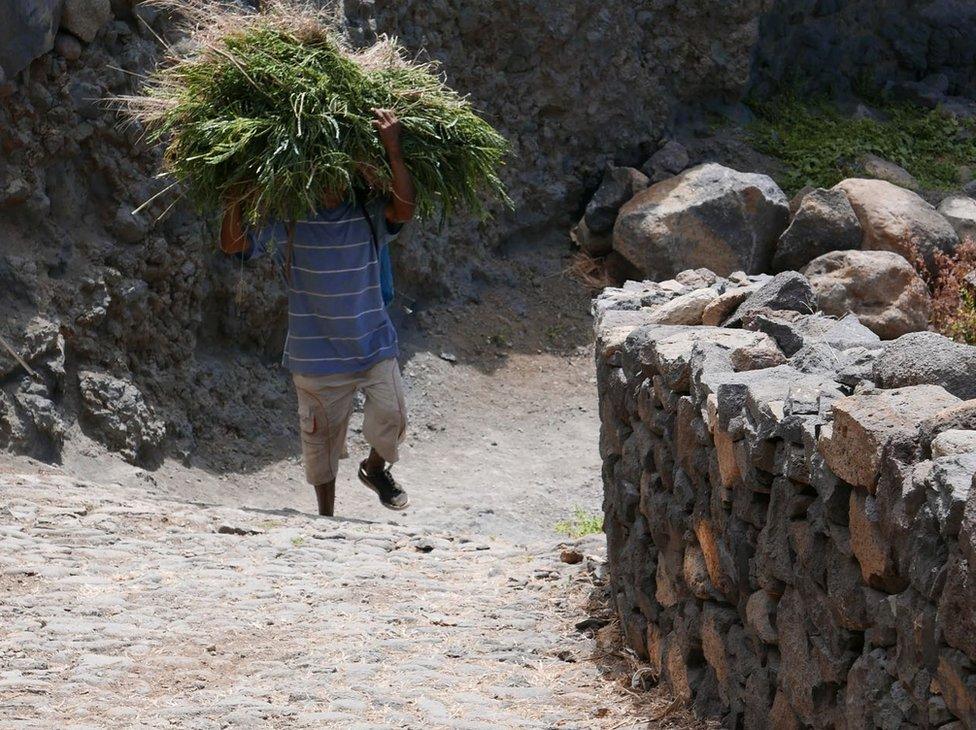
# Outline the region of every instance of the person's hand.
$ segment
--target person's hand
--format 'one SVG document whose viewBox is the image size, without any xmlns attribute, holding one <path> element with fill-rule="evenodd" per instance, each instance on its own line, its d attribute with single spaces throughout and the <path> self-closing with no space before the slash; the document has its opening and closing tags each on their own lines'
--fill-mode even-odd
<svg viewBox="0 0 976 730">
<path fill-rule="evenodd" d="M 401 130 L 401 124 L 394 111 L 387 109 L 372 109 L 376 118 L 372 123 L 375 129 L 376 128 L 381 141 L 387 150 L 398 150 L 399 146 Z"/>
</svg>

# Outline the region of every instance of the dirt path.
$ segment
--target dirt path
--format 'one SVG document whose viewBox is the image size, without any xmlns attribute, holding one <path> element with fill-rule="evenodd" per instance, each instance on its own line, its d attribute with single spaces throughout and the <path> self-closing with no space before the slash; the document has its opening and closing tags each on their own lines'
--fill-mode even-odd
<svg viewBox="0 0 976 730">
<path fill-rule="evenodd" d="M 514 254 L 508 261 L 510 285 L 494 283 L 465 304 L 440 306 L 412 314 L 400 313 L 401 359 L 411 425 L 396 474 L 411 495 L 412 508 L 394 517 L 398 523 L 436 529 L 465 530 L 517 541 L 555 537 L 554 526 L 580 509 L 597 515 L 602 498 L 598 437 L 599 427 L 587 292 L 562 274 L 564 249 L 556 249 L 541 257 L 538 251 Z M 75 430 L 66 447 L 65 464 L 72 474 L 98 481 L 109 479 L 167 498 L 246 507 L 314 509 L 314 497 L 301 472 L 294 405 L 282 411 L 279 422 L 290 432 L 282 444 L 268 445 L 242 423 L 243 436 L 229 433 L 220 443 L 203 444 L 188 466 L 172 459 L 152 474 L 126 465 Z M 352 420 L 349 447 L 351 458 L 343 462 L 337 486 L 337 515 L 384 521 L 393 518 L 355 478 L 356 463 L 369 450 L 360 433 L 361 413 Z M 276 376 L 290 389 L 287 373 L 277 372 Z"/>
<path fill-rule="evenodd" d="M 554 529 L 578 509 L 598 515 L 601 498 L 598 429 L 585 294 L 558 276 L 558 266 L 519 272 L 520 280 L 538 279 L 533 301 L 521 299 L 522 288 L 493 288 L 463 307 L 428 310 L 403 322 L 404 368 L 413 425 L 397 475 L 410 490 L 413 505 L 404 513 L 387 512 L 355 480 L 351 460 L 338 480 L 337 519 L 314 518 L 312 492 L 302 477 L 297 451 L 233 438 L 202 451 L 188 464 L 169 461 L 152 474 L 127 465 L 75 432 L 61 470 L 16 458 L 0 461 L 0 725 L 10 727 L 620 728 L 643 726 L 669 706 L 663 694 L 624 690 L 631 663 L 616 645 L 614 624 L 593 633 L 574 626 L 593 613 L 594 576 L 602 576 L 603 536 L 569 540 Z M 365 453 L 356 415 L 349 447 L 354 456 Z M 687 717 L 672 714 L 650 727 L 689 727 Z M 559 559 L 568 545 L 585 557 L 573 565 Z"/>
<path fill-rule="evenodd" d="M 79 481 L 57 471 L 18 461 L 0 468 L 4 505 L 0 518 L 0 725 L 7 727 L 125 727 L 616 728 L 635 712 L 632 703 L 592 660 L 594 641 L 575 629 L 599 562 L 600 540 L 592 538 L 575 543 L 585 559 L 575 566 L 562 562 L 554 545 L 527 547 L 465 534 L 279 512 L 196 506 L 147 498 L 135 489 Z"/>
</svg>

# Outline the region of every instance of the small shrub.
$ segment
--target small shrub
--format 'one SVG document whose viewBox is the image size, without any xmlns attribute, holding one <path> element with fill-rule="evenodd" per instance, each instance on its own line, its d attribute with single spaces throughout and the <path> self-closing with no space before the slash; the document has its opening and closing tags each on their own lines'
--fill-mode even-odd
<svg viewBox="0 0 976 730">
<path fill-rule="evenodd" d="M 572 538 L 578 538 L 597 533 L 602 532 L 603 518 L 602 514 L 595 513 L 591 513 L 581 507 L 577 506 L 574 509 L 571 519 L 563 521 L 557 523 L 554 528 L 556 532 Z"/>
<path fill-rule="evenodd" d="M 960 245 L 953 256 L 940 253 L 936 254 L 937 272 L 934 276 L 929 278 L 933 307 L 931 321 L 932 328 L 940 333 L 957 341 L 971 345 L 976 344 L 976 241 L 968 240 Z"/>
<path fill-rule="evenodd" d="M 943 189 L 957 185 L 957 166 L 976 162 L 976 121 L 958 119 L 939 109 L 929 110 L 905 104 L 888 104 L 880 107 L 884 120 L 853 118 L 843 115 L 827 101 L 805 103 L 790 94 L 753 105 L 758 118 L 749 130 L 753 143 L 759 150 L 784 162 L 789 170 L 777 182 L 791 194 L 805 186 L 830 187 L 846 177 L 856 174 L 855 164 L 864 155 L 870 153 L 901 166 L 918 179 L 924 188 Z"/>
</svg>

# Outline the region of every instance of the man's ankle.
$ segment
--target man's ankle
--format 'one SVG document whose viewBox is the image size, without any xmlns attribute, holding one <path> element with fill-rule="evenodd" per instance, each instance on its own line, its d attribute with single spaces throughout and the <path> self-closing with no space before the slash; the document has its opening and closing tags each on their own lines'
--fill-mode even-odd
<svg viewBox="0 0 976 730">
<path fill-rule="evenodd" d="M 364 470 L 369 474 L 377 474 L 381 472 L 386 468 L 387 464 L 375 451 L 372 451 L 363 463 Z"/>
<path fill-rule="evenodd" d="M 334 516 L 335 484 L 334 479 L 333 481 L 314 486 L 317 502 L 319 516 Z"/>
</svg>

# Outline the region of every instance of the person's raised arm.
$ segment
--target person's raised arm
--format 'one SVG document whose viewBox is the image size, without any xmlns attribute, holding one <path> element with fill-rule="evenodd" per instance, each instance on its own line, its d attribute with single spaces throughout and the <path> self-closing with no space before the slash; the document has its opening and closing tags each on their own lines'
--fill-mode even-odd
<svg viewBox="0 0 976 730">
<path fill-rule="evenodd" d="M 235 201 L 227 204 L 223 217 L 220 234 L 220 249 L 227 254 L 234 254 L 246 252 L 248 244 L 241 220 L 241 204 Z"/>
<path fill-rule="evenodd" d="M 405 223 L 413 218 L 415 207 L 415 191 L 412 179 L 402 157 L 400 142 L 401 124 L 392 110 L 384 109 L 374 109 L 375 119 L 373 124 L 386 151 L 392 174 L 392 198 L 386 210 L 386 219 L 393 223 Z"/>
</svg>

